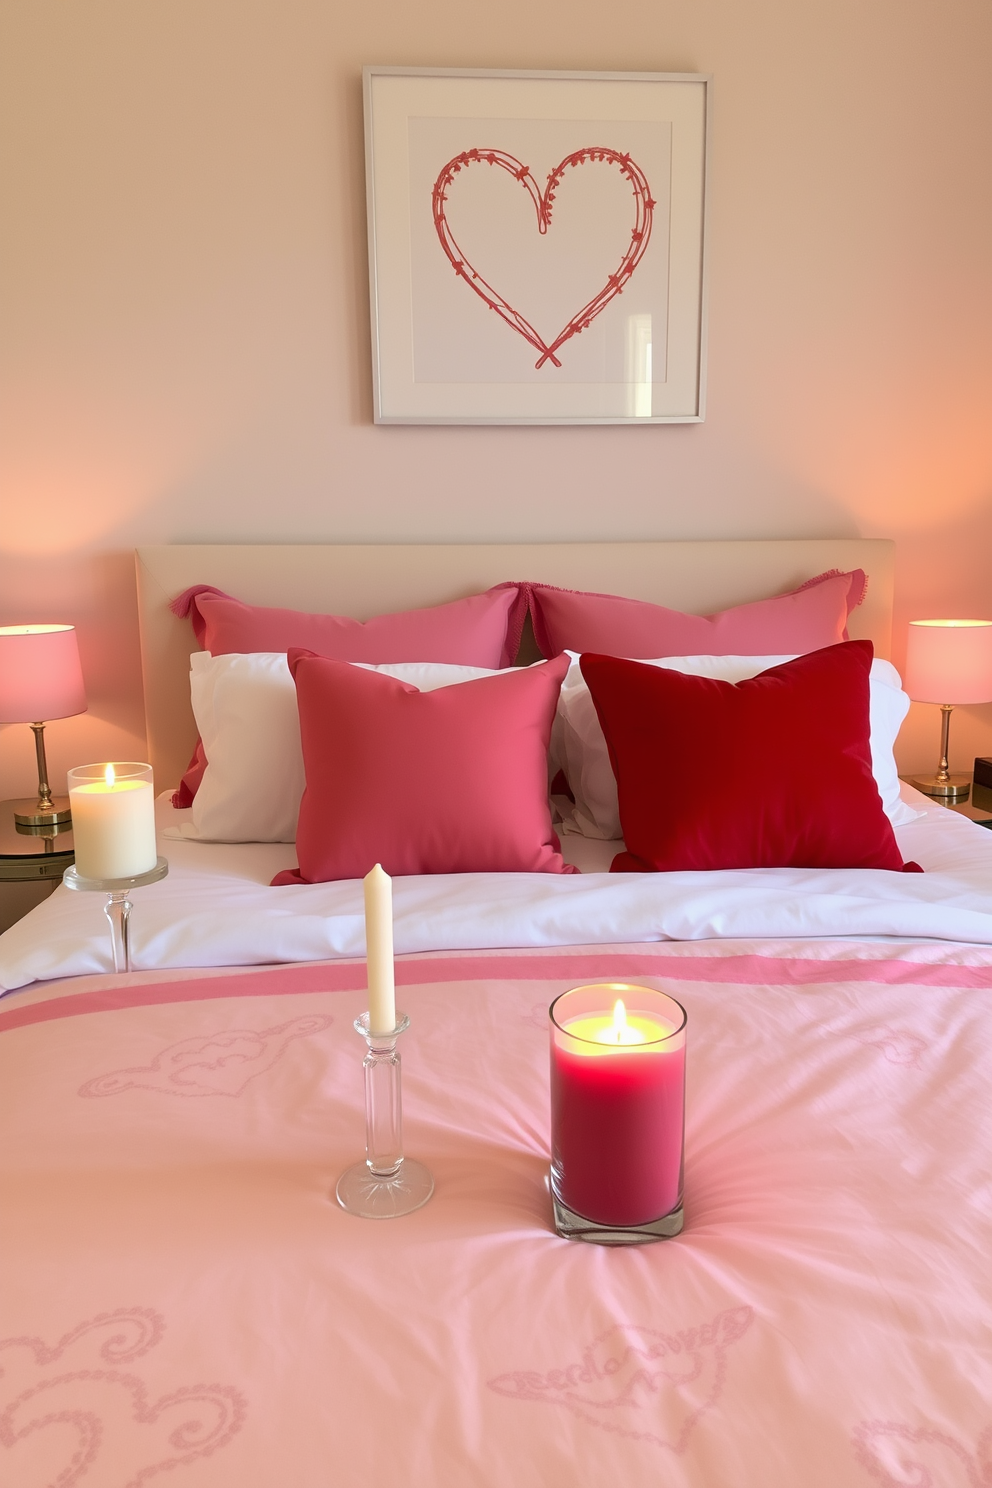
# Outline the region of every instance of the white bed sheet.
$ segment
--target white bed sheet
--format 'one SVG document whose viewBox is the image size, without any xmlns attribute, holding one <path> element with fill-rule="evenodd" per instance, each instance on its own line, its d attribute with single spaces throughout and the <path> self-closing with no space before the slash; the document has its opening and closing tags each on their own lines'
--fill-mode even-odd
<svg viewBox="0 0 992 1488">
<path fill-rule="evenodd" d="M 445 875 L 394 880 L 395 946 L 397 953 L 631 943 L 667 940 L 867 938 L 933 939 L 980 945 L 992 944 L 992 833 L 904 787 L 904 798 L 926 814 L 896 831 L 902 854 L 921 863 L 924 874 L 899 874 L 877 870 L 766 869 L 662 874 L 608 874 L 609 862 L 622 845 L 568 836 L 562 849 L 583 872 L 573 876 L 513 874 Z M 181 814 L 160 801 L 160 849 L 171 861 L 167 879 L 134 892 L 132 959 L 137 970 L 272 964 L 364 955 L 364 919 L 360 881 L 271 888 L 270 879 L 282 868 L 296 866 L 294 848 L 279 844 L 203 844 L 167 835 Z M 0 990 L 7 992 L 39 980 L 111 971 L 109 934 L 100 896 L 60 888 L 0 938 Z"/>
</svg>

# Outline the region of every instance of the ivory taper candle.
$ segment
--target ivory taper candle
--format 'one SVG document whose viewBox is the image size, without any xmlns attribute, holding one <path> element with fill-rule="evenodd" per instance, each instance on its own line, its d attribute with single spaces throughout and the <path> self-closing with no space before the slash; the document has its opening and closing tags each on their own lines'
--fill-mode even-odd
<svg viewBox="0 0 992 1488">
<path fill-rule="evenodd" d="M 392 1034 L 396 1025 L 393 948 L 392 893 L 391 879 L 377 863 L 364 880 L 364 889 L 370 1034 L 381 1036 Z"/>
</svg>

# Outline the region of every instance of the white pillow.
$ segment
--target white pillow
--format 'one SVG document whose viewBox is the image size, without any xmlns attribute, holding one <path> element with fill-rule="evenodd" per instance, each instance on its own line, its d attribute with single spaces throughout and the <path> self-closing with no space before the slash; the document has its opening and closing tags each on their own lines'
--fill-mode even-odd
<svg viewBox="0 0 992 1488">
<path fill-rule="evenodd" d="M 226 654 L 215 657 L 205 651 L 191 654 L 191 698 L 193 710 L 208 763 L 192 805 L 192 820 L 181 824 L 180 835 L 197 840 L 221 842 L 295 842 L 298 814 L 305 781 L 296 691 L 285 653 Z M 493 674 L 491 670 L 450 664 L 418 663 L 373 665 L 354 663 L 410 683 L 425 691 Z"/>
<path fill-rule="evenodd" d="M 575 799 L 575 806 L 564 806 L 560 797 L 554 798 L 562 813 L 562 830 L 612 841 L 622 837 L 616 784 L 595 706 L 578 664 L 578 654 L 569 652 L 573 663 L 564 681 L 552 735 L 553 769 L 563 770 Z M 870 743 L 873 773 L 885 812 L 894 826 L 915 820 L 921 814 L 902 801 L 893 745 L 910 703 L 894 665 L 875 658 L 870 672 Z M 641 663 L 736 683 L 789 660 L 791 656 L 691 656 L 654 659 Z"/>
</svg>

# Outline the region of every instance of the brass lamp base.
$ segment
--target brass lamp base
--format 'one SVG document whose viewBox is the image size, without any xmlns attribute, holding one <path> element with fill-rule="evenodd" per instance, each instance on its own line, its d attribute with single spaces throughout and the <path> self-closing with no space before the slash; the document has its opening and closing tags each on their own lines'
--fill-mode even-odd
<svg viewBox="0 0 992 1488">
<path fill-rule="evenodd" d="M 968 799 L 971 784 L 970 777 L 963 775 L 948 775 L 945 780 L 938 777 L 913 777 L 910 782 L 920 792 L 945 800 L 959 801 Z"/>
<path fill-rule="evenodd" d="M 70 805 L 68 796 L 50 798 L 50 804 L 44 803 L 37 797 L 17 799 L 5 803 L 13 808 L 15 824 L 23 826 L 47 826 L 67 824 L 71 819 Z"/>
</svg>

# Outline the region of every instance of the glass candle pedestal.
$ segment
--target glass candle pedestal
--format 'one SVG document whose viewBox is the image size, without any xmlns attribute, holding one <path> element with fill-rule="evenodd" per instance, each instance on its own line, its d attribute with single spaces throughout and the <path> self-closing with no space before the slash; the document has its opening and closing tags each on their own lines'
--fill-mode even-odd
<svg viewBox="0 0 992 1488">
<path fill-rule="evenodd" d="M 550 1183 L 556 1232 L 563 1237 L 616 1245 L 642 1243 L 677 1235 L 682 1229 L 686 1012 L 679 1003 L 661 991 L 629 984 L 607 983 L 575 988 L 557 998 L 549 1010 L 551 1041 L 552 1156 Z"/>
<path fill-rule="evenodd" d="M 63 876 L 63 882 L 69 889 L 105 893 L 107 897 L 104 907 L 111 929 L 114 969 L 117 974 L 131 970 L 129 926 L 132 905 L 129 898 L 130 890 L 161 880 L 168 872 L 168 860 L 159 856 L 154 867 L 143 873 L 127 878 L 88 878 L 79 874 L 75 867 L 68 867 Z"/>
<path fill-rule="evenodd" d="M 434 1183 L 431 1173 L 422 1163 L 404 1156 L 403 1149 L 400 1057 L 396 1047 L 397 1037 L 409 1027 L 409 1017 L 397 1013 L 397 1025 L 388 1036 L 370 1033 L 368 1012 L 355 1019 L 355 1030 L 365 1038 L 368 1048 L 363 1062 L 366 1114 L 366 1159 L 347 1168 L 336 1185 L 336 1200 L 346 1211 L 360 1217 L 376 1219 L 399 1217 L 420 1208 L 433 1195 Z"/>
</svg>

